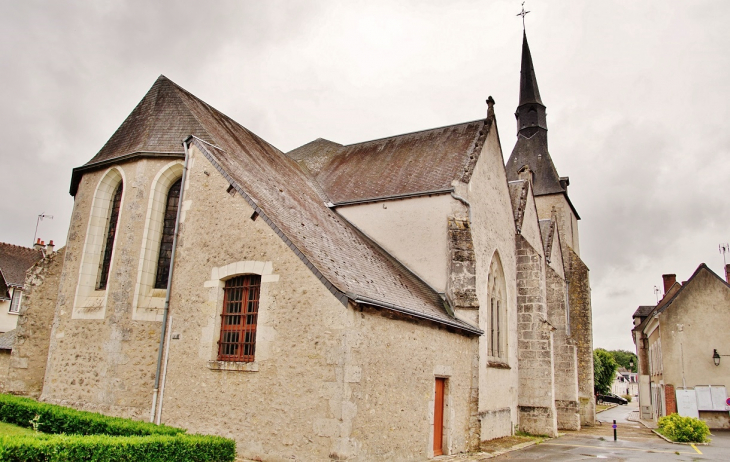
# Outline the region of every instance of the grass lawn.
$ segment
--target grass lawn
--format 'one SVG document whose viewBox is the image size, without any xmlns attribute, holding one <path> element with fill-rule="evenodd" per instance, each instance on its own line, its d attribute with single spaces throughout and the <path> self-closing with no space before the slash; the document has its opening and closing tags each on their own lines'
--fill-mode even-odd
<svg viewBox="0 0 730 462">
<path fill-rule="evenodd" d="M 17 436 L 28 435 L 32 435 L 37 434 L 31 429 L 21 427 L 11 424 L 3 422 L 0 422 L 0 435 Z"/>
<path fill-rule="evenodd" d="M 607 409 L 613 406 L 613 404 L 597 404 L 596 407 L 596 412 L 599 412 Z"/>
</svg>

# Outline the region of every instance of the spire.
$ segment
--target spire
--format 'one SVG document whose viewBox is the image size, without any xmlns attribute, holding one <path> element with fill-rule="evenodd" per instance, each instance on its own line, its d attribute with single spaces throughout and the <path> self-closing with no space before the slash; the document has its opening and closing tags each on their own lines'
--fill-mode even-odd
<svg viewBox="0 0 730 462">
<path fill-rule="evenodd" d="M 545 105 L 544 107 L 540 95 L 531 55 L 525 32 L 523 30 L 523 39 L 520 78 L 520 95 L 518 108 L 516 113 L 518 134 L 523 134 L 529 137 L 535 134 L 540 129 L 547 130 Z"/>
<path fill-rule="evenodd" d="M 522 57 L 521 62 L 520 95 L 519 105 L 534 103 L 542 104 L 530 51 L 528 42 L 526 36 L 526 32 L 523 31 Z"/>
<path fill-rule="evenodd" d="M 515 115 L 517 120 L 517 142 L 509 159 L 506 166 L 508 180 L 513 181 L 525 176 L 528 171 L 533 185 L 533 191 L 536 196 L 558 193 L 566 193 L 566 189 L 561 182 L 548 150 L 546 114 L 546 109 L 541 100 L 529 46 L 527 41 L 526 34 L 523 34 L 519 102 Z"/>
</svg>

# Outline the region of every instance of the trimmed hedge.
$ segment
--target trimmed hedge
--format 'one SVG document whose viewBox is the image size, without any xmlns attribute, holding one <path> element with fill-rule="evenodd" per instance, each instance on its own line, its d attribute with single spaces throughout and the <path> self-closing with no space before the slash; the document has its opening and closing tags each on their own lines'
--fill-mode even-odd
<svg viewBox="0 0 730 462">
<path fill-rule="evenodd" d="M 31 399 L 0 393 L 0 421 L 32 429 L 34 419 L 41 434 L 26 436 L 0 436 L 0 461 L 59 462 L 83 461 L 104 462 L 128 461 L 153 462 L 230 462 L 235 460 L 235 441 L 218 436 L 186 435 L 184 429 L 108 416 L 35 401 Z"/>
<path fill-rule="evenodd" d="M 230 462 L 235 460 L 235 442 L 225 438 L 213 436 L 189 435 L 172 436 L 162 435 L 122 437 L 118 436 L 96 435 L 83 436 L 77 435 L 39 435 L 18 437 L 0 436 L 0 460 L 11 462 L 57 462 L 80 461 L 103 462 L 208 462 Z"/>
<path fill-rule="evenodd" d="M 658 431 L 663 435 L 676 442 L 689 442 L 700 443 L 705 441 L 710 433 L 709 429 L 706 423 L 700 419 L 689 417 L 683 417 L 674 412 L 673 414 L 659 418 L 658 423 Z"/>
<path fill-rule="evenodd" d="M 107 416 L 97 413 L 82 411 L 46 403 L 40 403 L 31 399 L 5 394 L 0 394 L 0 421 L 14 424 L 22 427 L 33 428 L 30 422 L 37 414 L 39 418 L 38 430 L 45 433 L 59 434 L 98 435 L 129 436 L 160 435 L 177 435 L 185 433 L 184 429 L 114 417 Z"/>
</svg>

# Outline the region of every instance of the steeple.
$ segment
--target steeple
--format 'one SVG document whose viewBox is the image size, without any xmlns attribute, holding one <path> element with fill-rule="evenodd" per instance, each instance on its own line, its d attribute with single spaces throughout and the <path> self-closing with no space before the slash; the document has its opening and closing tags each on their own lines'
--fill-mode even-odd
<svg viewBox="0 0 730 462">
<path fill-rule="evenodd" d="M 529 46 L 526 35 L 523 30 L 522 59 L 521 58 L 520 84 L 520 93 L 519 104 L 515 115 L 517 119 L 517 127 L 518 133 L 524 132 L 527 137 L 531 136 L 541 129 L 547 130 L 546 117 L 546 109 L 542 102 L 540 95 Z"/>
<path fill-rule="evenodd" d="M 529 172 L 533 186 L 533 191 L 536 196 L 559 193 L 566 193 L 567 179 L 562 183 L 548 151 L 546 112 L 546 108 L 543 104 L 540 95 L 532 59 L 526 36 L 523 32 L 519 103 L 515 114 L 517 121 L 517 141 L 506 166 L 508 180 L 513 181 L 525 176 L 525 172 Z"/>
</svg>

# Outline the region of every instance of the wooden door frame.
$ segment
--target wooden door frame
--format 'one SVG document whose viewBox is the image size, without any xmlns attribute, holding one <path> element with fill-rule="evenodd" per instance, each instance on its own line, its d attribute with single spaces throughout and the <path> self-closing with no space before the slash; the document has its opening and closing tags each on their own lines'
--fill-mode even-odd
<svg viewBox="0 0 730 462">
<path fill-rule="evenodd" d="M 434 407 L 432 433 L 432 445 L 433 457 L 439 456 L 449 452 L 444 450 L 446 419 L 445 413 L 447 398 L 447 384 L 448 378 L 444 377 L 435 377 L 434 384 Z M 436 446 L 440 443 L 440 447 Z M 439 401 L 439 394 L 440 396 L 440 404 Z"/>
</svg>

